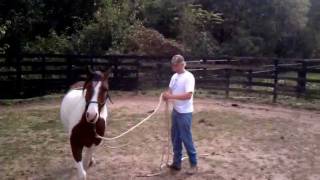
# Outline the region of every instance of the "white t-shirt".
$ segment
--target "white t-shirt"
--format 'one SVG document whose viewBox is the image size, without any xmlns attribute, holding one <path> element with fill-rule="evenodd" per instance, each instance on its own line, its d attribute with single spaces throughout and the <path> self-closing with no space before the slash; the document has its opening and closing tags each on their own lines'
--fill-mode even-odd
<svg viewBox="0 0 320 180">
<path fill-rule="evenodd" d="M 188 71 L 184 70 L 186 71 L 180 74 L 176 73 L 171 77 L 169 87 L 172 91 L 172 94 L 175 95 L 190 92 L 194 92 L 195 86 L 195 79 L 193 75 L 193 74 Z M 174 100 L 173 103 L 173 107 L 177 112 L 182 113 L 189 113 L 193 112 L 193 94 L 192 97 L 190 99 L 186 100 Z"/>
</svg>

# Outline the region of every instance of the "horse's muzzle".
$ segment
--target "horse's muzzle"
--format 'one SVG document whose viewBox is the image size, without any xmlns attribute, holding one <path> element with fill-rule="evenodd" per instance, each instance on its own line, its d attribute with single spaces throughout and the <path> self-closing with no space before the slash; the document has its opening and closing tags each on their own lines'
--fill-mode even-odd
<svg viewBox="0 0 320 180">
<path fill-rule="evenodd" d="M 87 112 L 86 114 L 86 118 L 87 122 L 91 123 L 95 123 L 97 121 L 98 115 L 97 113 L 92 114 L 92 113 Z"/>
</svg>

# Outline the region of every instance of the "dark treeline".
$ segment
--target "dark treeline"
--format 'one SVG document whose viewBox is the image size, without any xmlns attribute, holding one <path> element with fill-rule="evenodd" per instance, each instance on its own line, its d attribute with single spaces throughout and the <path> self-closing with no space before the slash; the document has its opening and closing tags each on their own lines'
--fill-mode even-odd
<svg viewBox="0 0 320 180">
<path fill-rule="evenodd" d="M 12 55 L 23 52 L 36 53 L 94 54 L 101 55 L 111 53 L 120 53 L 148 55 L 171 55 L 175 53 L 180 53 L 197 56 L 225 55 L 242 56 L 268 56 L 309 58 L 320 57 L 320 0 L 314 0 L 190 0 L 61 0 L 0 0 L 0 53 L 6 53 Z"/>
</svg>

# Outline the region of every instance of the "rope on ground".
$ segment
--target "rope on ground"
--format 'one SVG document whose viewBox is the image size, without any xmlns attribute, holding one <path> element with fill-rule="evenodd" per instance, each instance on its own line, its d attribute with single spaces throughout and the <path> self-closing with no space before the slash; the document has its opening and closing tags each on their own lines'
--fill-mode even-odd
<svg viewBox="0 0 320 180">
<path fill-rule="evenodd" d="M 169 107 L 168 101 L 166 101 L 164 113 L 165 118 L 166 122 L 166 126 L 167 132 L 166 134 L 167 138 L 165 143 L 164 141 L 164 143 L 162 151 L 161 160 L 158 172 L 149 174 L 142 174 L 134 176 L 131 176 L 131 180 L 135 177 L 149 177 L 158 176 L 164 173 L 163 168 L 169 165 L 169 161 L 171 153 L 170 152 L 171 145 L 170 140 L 170 135 L 171 133 L 170 128 Z M 153 116 L 157 113 L 161 106 L 163 99 L 163 94 L 159 95 L 159 100 L 157 105 L 153 112 L 146 117 L 146 118 L 142 120 L 134 126 L 117 136 L 111 138 L 105 137 L 99 136 L 101 135 L 96 134 L 96 137 L 101 139 L 104 140 L 109 141 L 118 139 L 132 131 L 147 121 Z M 127 144 L 118 147 L 106 146 L 113 149 L 114 149 L 123 147 L 129 145 Z M 200 154 L 202 155 L 198 155 L 198 157 L 210 156 L 208 155 L 210 154 Z M 182 161 L 189 158 L 187 157 L 183 157 Z"/>
<path fill-rule="evenodd" d="M 170 130 L 170 126 L 169 109 L 169 105 L 167 100 L 165 103 L 164 115 L 165 123 L 166 135 L 165 135 L 167 139 L 163 146 L 163 149 L 161 159 L 160 165 L 159 167 L 161 171 L 163 167 L 168 165 L 170 157 L 170 144 L 171 146 L 170 139 L 170 134 L 171 134 Z M 166 157 L 166 162 L 165 160 Z"/>
</svg>

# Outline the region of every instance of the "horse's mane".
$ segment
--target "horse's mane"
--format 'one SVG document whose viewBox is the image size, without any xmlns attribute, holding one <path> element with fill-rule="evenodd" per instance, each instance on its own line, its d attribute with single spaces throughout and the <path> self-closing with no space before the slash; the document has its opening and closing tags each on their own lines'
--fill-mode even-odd
<svg viewBox="0 0 320 180">
<path fill-rule="evenodd" d="M 86 81 L 79 81 L 75 83 L 70 86 L 70 90 L 83 90 L 83 89 L 85 82 Z"/>
<path fill-rule="evenodd" d="M 100 81 L 103 75 L 101 71 L 96 71 L 92 73 L 93 74 L 88 75 L 87 79 L 84 81 L 79 81 L 75 83 L 70 86 L 70 90 L 85 90 L 85 88 L 88 83 L 92 81 Z"/>
<path fill-rule="evenodd" d="M 91 73 L 86 80 L 87 81 L 79 81 L 75 83 L 70 86 L 70 90 L 81 90 L 83 91 L 82 94 L 84 95 L 84 90 L 86 90 L 86 87 L 89 82 L 94 81 L 101 81 L 102 77 L 103 77 L 103 73 L 100 71 L 96 71 L 92 73 Z M 107 98 L 112 103 L 113 103 L 110 96 L 109 92 L 108 91 Z"/>
</svg>

